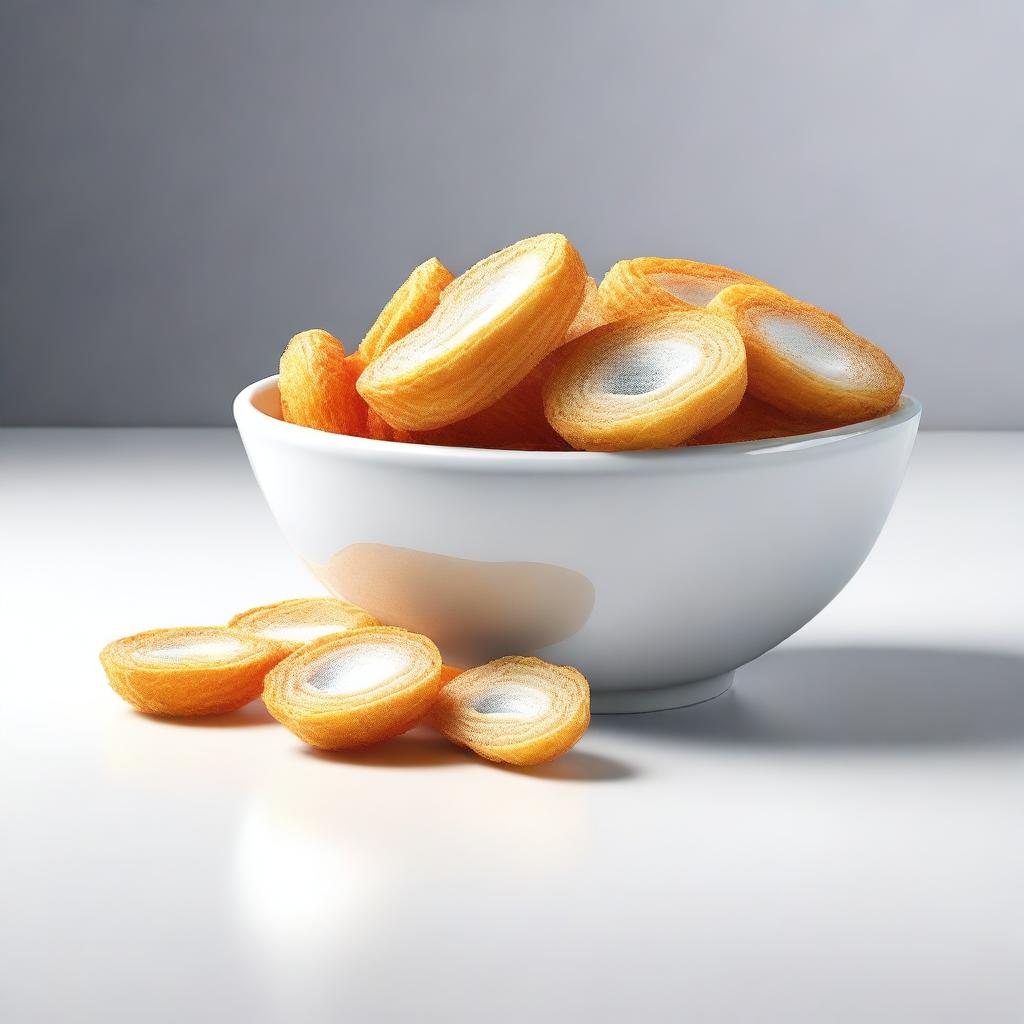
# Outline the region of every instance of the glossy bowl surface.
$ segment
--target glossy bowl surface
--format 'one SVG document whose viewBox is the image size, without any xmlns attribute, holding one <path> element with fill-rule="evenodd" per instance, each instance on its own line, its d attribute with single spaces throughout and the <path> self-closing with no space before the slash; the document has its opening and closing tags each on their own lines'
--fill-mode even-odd
<svg viewBox="0 0 1024 1024">
<path fill-rule="evenodd" d="M 464 449 L 394 443 L 325 433 L 282 422 L 275 376 L 243 389 L 234 404 L 235 419 L 259 485 L 288 542 L 329 591 L 369 610 L 383 621 L 425 633 L 437 642 L 448 663 L 467 666 L 507 654 L 531 654 L 579 668 L 590 680 L 595 711 L 638 711 L 696 703 L 725 691 L 734 670 L 783 641 L 825 607 L 857 571 L 879 535 L 900 486 L 917 431 L 922 407 L 910 396 L 885 417 L 834 430 L 776 440 L 634 453 L 530 452 Z"/>
</svg>

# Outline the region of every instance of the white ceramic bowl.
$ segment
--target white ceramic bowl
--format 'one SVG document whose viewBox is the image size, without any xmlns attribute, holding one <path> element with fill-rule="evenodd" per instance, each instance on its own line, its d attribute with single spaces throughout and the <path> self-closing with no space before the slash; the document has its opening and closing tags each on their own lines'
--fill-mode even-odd
<svg viewBox="0 0 1024 1024">
<path fill-rule="evenodd" d="M 716 696 L 729 688 L 734 670 L 778 644 L 817 614 L 851 578 L 875 542 L 899 490 L 922 410 L 909 396 L 893 414 L 853 426 L 780 440 L 635 453 L 530 452 L 460 449 L 384 442 L 320 432 L 282 422 L 275 376 L 246 387 L 234 402 L 235 417 L 256 478 L 287 540 L 329 591 L 371 611 L 383 621 L 431 635 L 450 664 L 467 666 L 508 654 L 530 654 L 578 667 L 591 682 L 594 711 L 636 711 L 683 706 Z"/>
</svg>

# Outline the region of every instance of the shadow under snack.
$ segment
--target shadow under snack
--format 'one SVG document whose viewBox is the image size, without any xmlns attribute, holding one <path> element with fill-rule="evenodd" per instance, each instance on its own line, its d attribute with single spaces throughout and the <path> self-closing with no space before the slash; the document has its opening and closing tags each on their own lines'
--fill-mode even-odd
<svg viewBox="0 0 1024 1024">
<path fill-rule="evenodd" d="M 132 709 L 134 713 L 148 720 L 170 725 L 194 728 L 243 728 L 257 726 L 278 724 L 266 708 L 261 700 L 257 699 L 234 711 L 216 715 L 182 716 L 165 716 L 153 715 Z"/>
<path fill-rule="evenodd" d="M 582 629 L 593 609 L 595 597 L 594 585 L 584 575 L 561 566 L 535 562 L 484 562 L 380 544 L 359 543 L 340 550 L 324 564 L 309 563 L 311 570 L 333 594 L 366 609 L 383 621 L 431 636 L 450 664 L 476 665 L 504 655 L 529 653 L 567 639 Z"/>
<path fill-rule="evenodd" d="M 440 767 L 464 763 L 471 757 L 470 753 L 454 746 L 438 733 L 425 727 L 418 727 L 408 732 L 381 743 L 362 748 L 332 751 L 303 746 L 300 752 L 305 756 L 324 761 L 381 768 Z"/>
<path fill-rule="evenodd" d="M 592 730 L 684 739 L 697 742 L 785 748 L 813 748 L 826 750 L 1015 747 L 1024 746 L 1024 658 L 1012 654 L 977 651 L 898 648 L 829 648 L 781 650 L 769 653 L 738 672 L 734 689 L 716 701 L 675 711 L 594 719 Z"/>
<path fill-rule="evenodd" d="M 481 765 L 496 770 L 504 770 L 541 779 L 566 782 L 604 782 L 633 778 L 637 773 L 633 768 L 608 756 L 575 749 L 571 750 L 554 761 L 537 766 L 521 767 L 487 761 L 467 749 L 453 744 L 440 734 L 425 726 L 419 726 L 408 732 L 383 743 L 362 749 L 329 751 L 303 746 L 301 754 L 318 760 L 378 768 L 442 767 L 456 765 Z"/>
</svg>

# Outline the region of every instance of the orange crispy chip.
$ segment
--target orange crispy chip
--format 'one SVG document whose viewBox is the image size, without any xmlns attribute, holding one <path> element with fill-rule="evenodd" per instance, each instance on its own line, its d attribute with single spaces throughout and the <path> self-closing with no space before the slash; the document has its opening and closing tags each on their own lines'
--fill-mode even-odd
<svg viewBox="0 0 1024 1024">
<path fill-rule="evenodd" d="M 552 451 L 565 450 L 568 446 L 547 421 L 544 410 L 542 388 L 558 356 L 554 353 L 532 370 L 523 381 L 487 408 L 461 421 L 435 430 L 416 432 L 410 436 L 419 443 L 449 446 L 521 450 Z M 588 276 L 583 302 L 577 315 L 566 331 L 565 342 L 572 340 L 604 323 L 596 282 Z"/>
<path fill-rule="evenodd" d="M 759 440 L 795 436 L 828 429 L 831 424 L 793 417 L 746 394 L 735 411 L 715 426 L 691 439 L 689 445 L 707 445 Z"/>
<path fill-rule="evenodd" d="M 724 288 L 739 283 L 764 284 L 757 279 L 730 268 L 688 260 L 644 257 L 617 262 L 608 272 L 602 281 L 599 291 L 606 318 L 610 320 L 623 318 L 657 310 L 686 310 L 704 307 Z"/>
<path fill-rule="evenodd" d="M 544 386 L 545 410 L 550 423 L 574 448 L 595 451 L 611 451 L 674 447 L 721 421 L 739 405 L 746 383 L 746 359 L 740 335 L 729 321 L 700 310 L 684 312 L 653 313 L 612 322 L 570 343 L 558 355 L 558 364 Z"/>
<path fill-rule="evenodd" d="M 435 258 L 431 258 L 415 268 L 383 309 L 359 346 L 358 351 L 364 362 L 368 363 L 427 320 L 437 306 L 441 292 L 454 278 L 448 269 Z"/>
<path fill-rule="evenodd" d="M 260 696 L 266 673 L 290 653 L 289 645 L 228 627 L 181 627 L 152 630 L 113 641 L 100 652 L 100 659 L 111 686 L 118 695 L 143 712 L 167 716 L 197 716 L 221 714 L 236 710 Z"/>
<path fill-rule="evenodd" d="M 434 430 L 413 432 L 410 437 L 419 443 L 445 446 L 544 451 L 565 450 L 567 445 L 551 426 L 545 416 L 542 391 L 544 383 L 552 369 L 550 358 L 533 369 L 522 382 L 487 408 L 463 420 Z"/>
<path fill-rule="evenodd" d="M 466 670 L 454 666 L 442 665 L 441 680 L 442 686 L 446 685 Z"/>
<path fill-rule="evenodd" d="M 442 663 L 439 651 L 429 638 L 399 628 L 376 626 L 327 637 L 302 647 L 279 664 L 266 678 L 263 700 L 271 714 L 306 743 L 324 750 L 364 747 L 396 736 L 408 730 L 428 712 L 442 686 Z"/>
<path fill-rule="evenodd" d="M 506 657 L 461 673 L 444 687 L 431 714 L 430 722 L 452 741 L 490 760 L 523 766 L 545 763 L 565 753 L 582 737 L 590 721 L 590 691 L 586 678 L 574 668 L 553 665 L 532 657 Z"/>
<path fill-rule="evenodd" d="M 228 623 L 229 627 L 246 631 L 290 646 L 293 650 L 328 635 L 347 632 L 359 628 L 380 625 L 378 620 L 363 609 L 337 598 L 318 597 L 292 599 L 250 609 L 235 616 Z"/>
<path fill-rule="evenodd" d="M 724 290 L 711 303 L 708 310 L 731 319 L 740 331 L 747 353 L 750 395 L 795 417 L 827 422 L 836 426 L 880 416 L 892 410 L 899 401 L 904 381 L 901 372 L 881 349 L 849 330 L 838 317 L 770 288 L 737 284 Z"/>
<path fill-rule="evenodd" d="M 577 252 L 563 235 L 547 234 L 524 240 L 481 261 L 443 290 L 435 312 L 421 325 L 372 360 L 358 379 L 359 394 L 391 426 L 412 431 L 429 430 L 455 423 L 487 408 L 523 380 L 540 361 L 564 341 L 565 333 L 579 311 L 585 291 L 586 271 Z"/>
<path fill-rule="evenodd" d="M 280 359 L 279 389 L 283 416 L 287 422 L 334 433 L 361 435 L 365 432 L 365 406 L 355 390 L 357 373 L 354 366 L 346 357 L 341 343 L 326 331 L 317 329 L 302 332 L 291 339 Z"/>
</svg>

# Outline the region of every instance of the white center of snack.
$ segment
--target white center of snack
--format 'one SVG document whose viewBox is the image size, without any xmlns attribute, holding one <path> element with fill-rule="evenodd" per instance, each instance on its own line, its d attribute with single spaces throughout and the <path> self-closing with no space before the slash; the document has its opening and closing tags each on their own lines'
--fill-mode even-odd
<svg viewBox="0 0 1024 1024">
<path fill-rule="evenodd" d="M 350 694 L 372 688 L 385 682 L 406 670 L 411 663 L 407 651 L 381 646 L 364 645 L 351 647 L 323 659 L 306 679 L 306 685 L 321 693 L 333 695 Z"/>
<path fill-rule="evenodd" d="M 849 355 L 825 335 L 803 322 L 788 317 L 775 315 L 764 317 L 758 325 L 766 338 L 780 354 L 810 372 L 836 383 L 851 383 L 855 376 Z"/>
<path fill-rule="evenodd" d="M 626 346 L 619 350 L 610 352 L 602 362 L 600 370 L 601 389 L 605 394 L 635 396 L 651 393 L 671 385 L 693 374 L 701 363 L 701 349 L 690 341 L 680 338 L 667 338 L 636 345 Z"/>
<path fill-rule="evenodd" d="M 509 262 L 500 274 L 474 292 L 464 293 L 458 306 L 450 312 L 443 325 L 448 329 L 443 333 L 429 332 L 429 346 L 432 353 L 443 353 L 459 347 L 467 339 L 518 302 L 536 283 L 546 267 L 547 261 L 542 253 L 525 252 Z"/>
<path fill-rule="evenodd" d="M 336 624 L 296 623 L 268 626 L 259 630 L 259 635 L 270 639 L 300 643 L 307 643 L 333 633 L 345 632 L 346 627 Z"/>
<path fill-rule="evenodd" d="M 721 291 L 735 282 L 726 280 L 705 278 L 676 273 L 659 273 L 650 275 L 650 281 L 676 297 L 695 306 L 705 306 Z"/>
<path fill-rule="evenodd" d="M 545 692 L 524 685 L 508 685 L 493 688 L 476 697 L 472 706 L 474 711 L 487 715 L 509 715 L 521 717 L 533 717 L 543 712 L 549 706 L 550 700 Z"/>
<path fill-rule="evenodd" d="M 144 648 L 136 652 L 136 657 L 149 661 L 168 663 L 189 660 L 222 661 L 236 657 L 247 649 L 243 642 L 233 638 L 218 639 L 198 640 L 191 642 L 178 642 L 171 644 Z"/>
</svg>

